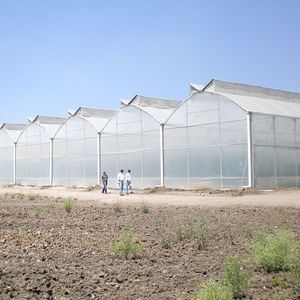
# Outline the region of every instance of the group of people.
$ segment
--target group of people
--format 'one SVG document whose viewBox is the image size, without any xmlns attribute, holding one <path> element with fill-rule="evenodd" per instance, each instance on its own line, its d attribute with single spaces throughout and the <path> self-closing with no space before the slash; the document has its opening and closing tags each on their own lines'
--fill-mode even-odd
<svg viewBox="0 0 300 300">
<path fill-rule="evenodd" d="M 124 171 L 125 170 L 121 169 L 117 176 L 117 181 L 119 186 L 120 192 L 120 196 L 123 196 L 124 188 L 124 181 L 126 184 L 126 194 L 133 193 L 132 189 L 131 180 L 131 170 L 128 170 L 126 174 L 124 176 Z M 102 193 L 103 193 L 107 194 L 107 190 L 108 178 L 107 172 L 104 171 L 102 176 L 102 180 L 103 186 Z"/>
</svg>

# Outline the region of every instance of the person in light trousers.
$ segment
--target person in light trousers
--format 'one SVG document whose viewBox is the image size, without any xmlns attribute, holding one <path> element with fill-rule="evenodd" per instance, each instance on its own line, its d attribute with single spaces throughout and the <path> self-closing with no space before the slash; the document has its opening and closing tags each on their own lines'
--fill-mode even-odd
<svg viewBox="0 0 300 300">
<path fill-rule="evenodd" d="M 129 193 L 134 193 L 132 192 L 131 177 L 131 170 L 128 170 L 125 176 L 126 186 L 126 193 L 129 194 L 128 190 L 131 192 Z"/>
<path fill-rule="evenodd" d="M 124 182 L 125 178 L 124 174 L 124 171 L 125 170 L 121 169 L 117 176 L 117 180 L 120 190 L 120 196 L 123 196 Z"/>
</svg>

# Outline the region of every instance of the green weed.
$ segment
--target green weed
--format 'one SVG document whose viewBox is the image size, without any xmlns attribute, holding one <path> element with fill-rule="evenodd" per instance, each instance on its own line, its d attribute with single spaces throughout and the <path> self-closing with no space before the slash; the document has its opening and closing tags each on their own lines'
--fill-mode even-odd
<svg viewBox="0 0 300 300">
<path fill-rule="evenodd" d="M 87 191 L 91 191 L 94 190 L 94 186 L 92 185 L 91 185 L 87 187 Z"/>
<path fill-rule="evenodd" d="M 164 234 L 161 240 L 161 244 L 164 249 L 170 249 L 172 244 L 172 240 L 170 235 L 168 234 Z"/>
<path fill-rule="evenodd" d="M 150 212 L 149 208 L 143 203 L 142 207 L 141 208 L 142 213 L 147 214 Z"/>
<path fill-rule="evenodd" d="M 248 283 L 251 275 L 250 274 L 249 270 L 243 270 L 240 260 L 237 256 L 232 258 L 227 258 L 225 262 L 225 268 L 224 277 L 226 281 L 226 284 L 231 291 L 234 298 L 241 298 L 245 296 L 248 289 Z"/>
<path fill-rule="evenodd" d="M 193 299 L 198 300 L 230 300 L 232 299 L 232 295 L 229 289 L 218 282 L 214 280 L 210 280 L 202 285 L 198 291 Z"/>
<path fill-rule="evenodd" d="M 267 234 L 263 232 L 257 233 L 251 246 L 251 251 L 254 259 L 256 263 L 264 268 L 269 272 L 287 271 L 290 267 L 289 262 L 294 252 L 296 247 L 295 234 L 288 230 L 279 230 L 272 233 Z"/>
<path fill-rule="evenodd" d="M 70 213 L 74 205 L 74 201 L 75 202 L 73 198 L 70 197 L 70 198 L 65 199 L 63 203 L 65 211 L 68 213 Z"/>
<path fill-rule="evenodd" d="M 125 228 L 121 233 L 119 240 L 119 242 L 116 241 L 112 241 L 110 245 L 110 250 L 114 253 L 120 256 L 125 259 L 128 259 L 129 254 L 135 254 L 136 252 L 144 247 L 144 243 L 140 243 L 134 240 L 132 236 L 133 235 L 133 231 L 134 230 Z"/>
<path fill-rule="evenodd" d="M 47 214 L 48 212 L 48 210 L 47 209 L 42 207 L 38 205 L 36 206 L 35 207 L 35 208 L 38 213 L 43 213 Z"/>
<path fill-rule="evenodd" d="M 122 209 L 121 210 L 121 205 L 119 203 L 115 203 L 113 206 L 113 209 L 115 213 L 120 213 Z"/>
<path fill-rule="evenodd" d="M 297 246 L 294 252 L 294 255 L 291 256 L 289 270 L 290 268 L 290 275 L 289 280 L 292 285 L 294 292 L 295 290 L 296 297 L 300 298 L 300 246 L 298 241 Z"/>
</svg>

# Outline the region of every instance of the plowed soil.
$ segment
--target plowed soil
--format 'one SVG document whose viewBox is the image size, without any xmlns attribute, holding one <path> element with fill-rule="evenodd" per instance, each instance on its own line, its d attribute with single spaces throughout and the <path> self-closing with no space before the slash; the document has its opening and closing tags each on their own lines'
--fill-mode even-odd
<svg viewBox="0 0 300 300">
<path fill-rule="evenodd" d="M 208 193 L 189 193 L 174 191 L 167 195 L 171 200 L 167 202 L 153 200 L 159 195 L 141 193 L 120 198 L 115 191 L 108 195 L 100 195 L 98 190 L 91 193 L 82 190 L 83 195 L 93 195 L 89 201 L 88 196 L 78 197 L 71 212 L 64 211 L 63 200 L 59 195 L 59 190 L 49 189 L 45 190 L 2 188 L 0 194 L 0 299 L 33 299 L 190 299 L 201 283 L 211 278 L 222 279 L 224 260 L 229 256 L 237 255 L 243 259 L 248 260 L 249 237 L 254 229 L 290 228 L 299 235 L 300 227 L 299 191 L 286 191 L 287 198 L 295 194 L 295 205 L 270 205 L 251 205 L 243 196 L 225 195 L 230 199 L 241 199 L 232 205 L 220 200 L 224 195 L 219 196 Z M 286 282 L 284 274 L 267 273 L 260 268 L 254 267 L 247 299 L 268 299 L 280 295 L 285 299 L 293 299 L 291 288 Z M 134 229 L 134 239 L 145 244 L 144 248 L 133 254 L 126 260 L 112 253 L 109 246 L 112 240 L 118 240 L 121 232 L 125 227 Z M 195 242 L 180 234 L 178 226 L 189 220 L 199 220 L 209 228 L 209 241 L 206 249 L 199 249 Z M 202 199 L 214 197 L 216 205 L 205 204 Z M 257 201 L 266 194 L 250 194 Z M 148 214 L 141 210 L 143 205 L 150 209 Z M 66 196 L 69 191 L 63 190 L 62 197 Z M 274 284 L 274 278 L 283 284 Z M 183 204 L 178 204 L 179 198 L 183 199 Z M 174 196 L 175 206 L 171 201 Z M 199 198 L 199 206 L 195 199 Z"/>
</svg>

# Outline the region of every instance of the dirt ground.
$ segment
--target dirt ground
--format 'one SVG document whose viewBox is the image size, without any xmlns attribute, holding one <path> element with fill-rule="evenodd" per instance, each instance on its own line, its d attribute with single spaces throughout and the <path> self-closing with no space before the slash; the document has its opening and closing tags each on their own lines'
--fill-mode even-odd
<svg viewBox="0 0 300 300">
<path fill-rule="evenodd" d="M 134 194 L 120 197 L 117 191 L 112 191 L 107 195 L 102 195 L 99 190 L 88 191 L 83 189 L 11 187 L 2 187 L 0 191 L 0 289 L 1 299 L 129 299 L 190 299 L 201 283 L 210 278 L 222 279 L 225 257 L 237 255 L 246 261 L 249 256 L 249 237 L 254 229 L 290 228 L 300 236 L 300 190 L 291 190 L 268 192 L 242 191 L 179 191 L 158 189 L 143 191 L 138 191 Z M 271 299 L 279 295 L 285 299 L 294 299 L 285 274 L 267 273 L 260 268 L 254 267 L 247 299 Z M 144 248 L 125 260 L 112 253 L 109 246 L 112 240 L 118 240 L 121 232 L 125 227 L 134 229 L 134 239 L 144 243 Z M 192 220 L 199 220 L 209 228 L 209 241 L 206 249 L 198 249 L 196 243 L 185 236 L 180 236 L 180 224 Z M 68 197 L 76 198 L 74 207 L 69 214 L 63 209 L 63 200 Z M 149 208 L 149 214 L 141 210 L 143 206 Z"/>
</svg>

